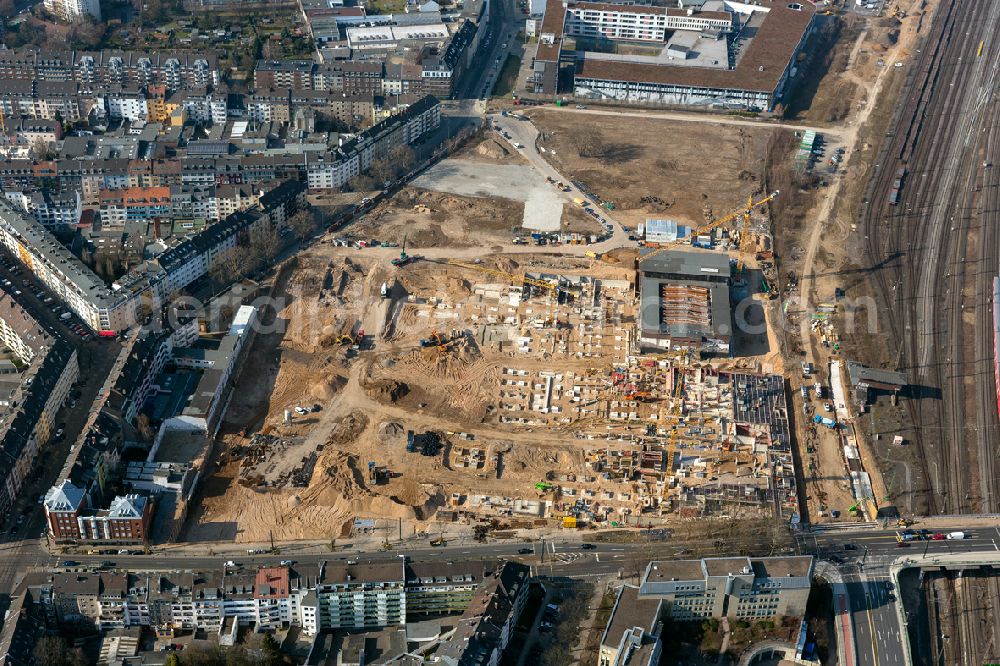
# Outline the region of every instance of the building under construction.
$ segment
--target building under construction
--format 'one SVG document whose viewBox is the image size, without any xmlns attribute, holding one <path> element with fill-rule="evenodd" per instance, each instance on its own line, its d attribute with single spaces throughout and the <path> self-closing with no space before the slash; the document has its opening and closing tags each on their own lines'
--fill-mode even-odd
<svg viewBox="0 0 1000 666">
<path fill-rule="evenodd" d="M 667 350 L 688 349 L 703 356 L 729 356 L 732 324 L 729 290 L 731 271 L 728 256 L 718 252 L 676 251 L 659 252 L 645 259 L 640 256 L 637 282 L 640 290 L 639 345 L 642 352 L 662 352 Z"/>
</svg>

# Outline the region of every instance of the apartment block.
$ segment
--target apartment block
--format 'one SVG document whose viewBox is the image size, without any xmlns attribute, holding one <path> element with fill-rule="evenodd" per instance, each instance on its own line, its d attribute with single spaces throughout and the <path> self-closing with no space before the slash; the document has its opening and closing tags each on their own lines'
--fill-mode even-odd
<svg viewBox="0 0 1000 666">
<path fill-rule="evenodd" d="M 79 191 L 52 192 L 49 188 L 40 190 L 21 190 L 4 192 L 4 197 L 20 209 L 33 217 L 38 223 L 47 228 L 54 229 L 74 229 L 80 220 L 82 213 L 82 204 Z"/>
<path fill-rule="evenodd" d="M 224 567 L 218 571 L 169 571 L 91 572 L 56 575 L 29 582 L 34 596 L 48 611 L 54 629 L 67 624 L 102 630 L 138 626 L 151 628 L 159 636 L 171 636 L 177 631 L 200 630 L 217 634 L 222 645 L 231 644 L 240 626 L 259 631 L 298 627 L 308 636 L 331 630 L 367 631 L 404 626 L 410 617 L 406 609 L 428 591 L 425 584 L 412 584 L 409 566 L 401 561 L 267 566 L 251 569 Z M 481 563 L 466 562 L 440 565 L 424 564 L 421 578 L 433 578 L 442 586 L 452 578 L 460 578 L 462 587 L 472 586 L 442 608 L 417 614 L 420 619 L 463 613 L 451 637 L 445 636 L 440 649 L 454 663 L 498 664 L 528 597 L 529 568 L 514 562 L 500 563 L 496 571 L 483 571 Z M 454 568 L 469 570 L 455 574 Z"/>
<path fill-rule="evenodd" d="M 0 342 L 14 353 L 24 367 L 24 371 L 4 382 L 4 412 L 0 421 L 0 451 L 0 512 L 8 511 L 19 494 L 39 455 L 51 440 L 56 429 L 56 415 L 67 399 L 79 372 L 76 351 L 70 343 L 38 322 L 28 309 L 17 302 L 11 294 L 0 291 Z"/>
<path fill-rule="evenodd" d="M 133 493 L 114 497 L 106 509 L 99 508 L 88 490 L 77 486 L 66 478 L 47 492 L 43 504 L 46 514 L 47 529 L 56 543 L 80 543 L 120 545 L 141 544 L 147 542 L 153 513 L 153 502 L 148 496 Z"/>
<path fill-rule="evenodd" d="M 577 2 L 566 5 L 565 34 L 578 37 L 589 37 L 641 41 L 664 42 L 669 32 L 674 30 L 730 32 L 735 26 L 734 15 L 727 11 L 699 11 L 666 7 L 599 3 L 593 2 Z"/>
<path fill-rule="evenodd" d="M 15 49 L 0 50 L 0 81 L 10 78 L 32 80 L 40 82 L 76 82 L 90 86 L 101 85 L 141 86 L 160 84 L 171 90 L 217 86 L 220 80 L 217 54 L 205 51 L 189 52 L 170 50 L 154 52 L 108 50 L 96 51 L 57 51 L 43 50 L 36 47 L 23 47 Z"/>
</svg>

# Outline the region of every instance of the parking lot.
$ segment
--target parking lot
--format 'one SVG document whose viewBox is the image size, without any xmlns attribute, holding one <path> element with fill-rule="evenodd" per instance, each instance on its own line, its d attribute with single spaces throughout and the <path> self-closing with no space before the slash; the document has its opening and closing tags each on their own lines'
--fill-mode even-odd
<svg viewBox="0 0 1000 666">
<path fill-rule="evenodd" d="M 121 346 L 114 340 L 98 338 L 86 328 L 75 314 L 67 313 L 65 307 L 8 253 L 3 250 L 0 254 L 0 288 L 8 291 L 31 316 L 77 347 L 80 376 L 66 403 L 56 416 L 57 431 L 53 440 L 42 447 L 38 460 L 46 460 L 48 464 L 36 464 L 26 481 L 25 486 L 1 529 L 7 541 L 36 537 L 42 532 L 43 518 L 39 499 L 54 482 L 70 449 L 82 430 L 90 406 L 107 375 Z"/>
</svg>

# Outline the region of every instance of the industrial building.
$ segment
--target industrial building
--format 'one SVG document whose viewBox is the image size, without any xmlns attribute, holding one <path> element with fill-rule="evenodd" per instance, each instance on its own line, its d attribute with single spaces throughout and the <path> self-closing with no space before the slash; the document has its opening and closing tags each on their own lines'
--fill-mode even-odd
<svg viewBox="0 0 1000 666">
<path fill-rule="evenodd" d="M 554 95 L 565 89 L 580 99 L 646 104 L 718 106 L 770 112 L 785 97 L 788 81 L 796 75 L 796 61 L 814 27 L 815 7 L 810 3 L 761 0 L 752 4 L 720 0 L 708 0 L 699 8 L 689 7 L 685 9 L 607 3 L 548 1 L 539 32 L 539 45 L 531 81 L 535 93 Z M 620 53 L 616 43 L 644 45 L 644 54 Z M 561 86 L 559 72 L 564 64 L 567 71 Z"/>
<path fill-rule="evenodd" d="M 730 355 L 730 341 L 732 333 L 732 318 L 729 295 L 730 265 L 728 256 L 720 253 L 672 250 L 646 252 L 647 258 L 640 254 L 638 282 L 640 297 L 640 311 L 638 321 L 640 350 L 646 352 L 687 349 L 706 355 Z"/>
</svg>

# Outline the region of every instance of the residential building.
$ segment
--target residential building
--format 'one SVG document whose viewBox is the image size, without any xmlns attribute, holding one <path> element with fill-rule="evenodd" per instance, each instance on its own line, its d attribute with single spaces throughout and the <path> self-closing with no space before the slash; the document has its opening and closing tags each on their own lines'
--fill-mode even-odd
<svg viewBox="0 0 1000 666">
<path fill-rule="evenodd" d="M 158 187 L 134 187 L 112 190 L 102 190 L 99 196 L 101 221 L 107 227 L 123 227 L 128 221 L 143 220 L 151 220 L 158 217 L 167 217 L 171 211 L 171 188 L 160 186 Z"/>
<path fill-rule="evenodd" d="M 43 50 L 33 46 L 0 50 L 0 82 L 10 79 L 23 79 L 41 82 L 78 82 L 89 86 L 102 85 L 145 86 L 151 84 L 160 84 L 171 90 L 217 86 L 220 81 L 217 53 L 202 50 L 189 52 L 170 50 L 149 52 L 112 50 L 90 51 L 59 51 Z"/>
<path fill-rule="evenodd" d="M 462 664 L 477 664 L 485 666 L 498 666 L 502 656 L 514 633 L 514 629 L 527 601 L 530 572 L 526 565 L 516 562 L 504 562 L 498 571 L 485 578 L 459 622 L 452 636 L 441 644 L 434 656 L 450 666 L 458 666 Z"/>
<path fill-rule="evenodd" d="M 44 6 L 46 10 L 58 18 L 64 21 L 73 23 L 78 22 L 85 18 L 89 17 L 98 22 L 102 20 L 101 9 L 99 0 L 44 0 Z"/>
<path fill-rule="evenodd" d="M 0 290 L 0 337 L 4 346 L 12 351 L 24 368 L 17 383 L 8 383 L 4 391 L 11 391 L 4 396 L 5 409 L 0 424 L 0 493 L 0 512 L 8 512 L 20 492 L 37 459 L 56 432 L 56 415 L 68 398 L 79 371 L 76 351 L 70 343 L 38 322 L 27 309 L 17 302 L 12 295 Z"/>
<path fill-rule="evenodd" d="M 125 545 L 130 544 L 142 544 L 148 540 L 153 512 L 153 503 L 149 497 L 135 493 L 113 497 L 107 510 L 96 507 L 89 491 L 74 484 L 68 479 L 63 479 L 61 483 L 50 489 L 46 494 L 43 502 L 49 534 L 56 543 L 77 543 Z"/>
<path fill-rule="evenodd" d="M 54 192 L 48 189 L 40 190 L 21 190 L 4 192 L 5 198 L 15 204 L 18 208 L 32 216 L 39 224 L 50 229 L 74 229 L 80 220 L 82 213 L 82 204 L 79 191 L 75 190 L 59 192 Z"/>
</svg>

